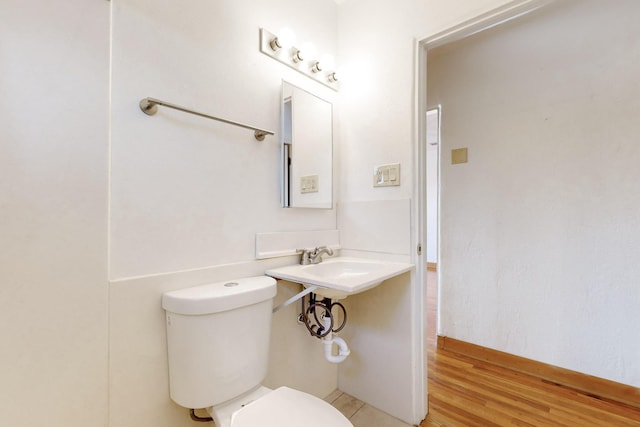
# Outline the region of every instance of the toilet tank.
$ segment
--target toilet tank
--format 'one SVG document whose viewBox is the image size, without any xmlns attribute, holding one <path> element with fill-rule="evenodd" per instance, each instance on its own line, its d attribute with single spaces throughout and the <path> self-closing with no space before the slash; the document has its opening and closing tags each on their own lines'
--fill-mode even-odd
<svg viewBox="0 0 640 427">
<path fill-rule="evenodd" d="M 256 387 L 264 380 L 267 371 L 273 299 L 277 292 L 275 279 L 265 276 L 259 276 L 209 284 L 165 293 L 162 298 L 162 305 L 166 312 L 166 324 L 168 351 L 170 395 L 173 401 L 186 408 L 204 408 L 222 403 Z"/>
</svg>

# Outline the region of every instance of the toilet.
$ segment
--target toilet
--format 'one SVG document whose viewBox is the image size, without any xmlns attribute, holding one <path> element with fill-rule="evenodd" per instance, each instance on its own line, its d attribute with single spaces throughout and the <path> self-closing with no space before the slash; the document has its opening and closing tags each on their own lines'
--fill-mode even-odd
<svg viewBox="0 0 640 427">
<path fill-rule="evenodd" d="M 172 400 L 183 407 L 193 409 L 206 408 L 217 427 L 327 427 L 353 427 L 350 421 L 331 405 L 315 396 L 286 387 L 282 387 L 272 390 L 261 385 L 267 373 L 273 299 L 277 293 L 276 282 L 272 277 L 258 276 L 204 285 L 165 293 L 162 298 L 162 305 L 166 312 L 170 396 Z"/>
</svg>

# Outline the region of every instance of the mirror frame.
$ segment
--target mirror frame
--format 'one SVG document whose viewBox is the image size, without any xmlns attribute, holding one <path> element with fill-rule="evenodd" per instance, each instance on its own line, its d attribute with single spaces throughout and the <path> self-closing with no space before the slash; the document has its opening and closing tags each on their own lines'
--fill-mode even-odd
<svg viewBox="0 0 640 427">
<path fill-rule="evenodd" d="M 283 80 L 281 91 L 281 206 L 287 208 L 302 208 L 333 209 L 333 103 L 315 94 Z M 296 161 L 296 156 L 302 156 L 300 160 Z M 300 102 L 294 102 L 294 98 Z"/>
</svg>

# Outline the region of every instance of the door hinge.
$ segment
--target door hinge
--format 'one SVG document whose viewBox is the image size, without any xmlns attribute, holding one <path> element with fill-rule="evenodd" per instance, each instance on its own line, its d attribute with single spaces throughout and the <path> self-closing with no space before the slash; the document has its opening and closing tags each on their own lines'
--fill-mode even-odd
<svg viewBox="0 0 640 427">
<path fill-rule="evenodd" d="M 422 247 L 421 243 L 418 243 L 417 248 L 417 255 L 421 255 L 422 253 Z"/>
</svg>

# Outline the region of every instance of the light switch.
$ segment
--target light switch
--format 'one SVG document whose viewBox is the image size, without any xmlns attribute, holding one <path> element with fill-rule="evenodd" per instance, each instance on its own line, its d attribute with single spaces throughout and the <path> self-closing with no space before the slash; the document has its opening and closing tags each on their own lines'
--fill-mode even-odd
<svg viewBox="0 0 640 427">
<path fill-rule="evenodd" d="M 400 166 L 399 162 L 394 164 L 390 164 L 377 166 L 374 168 L 373 179 L 373 187 L 396 186 L 400 186 Z"/>
<path fill-rule="evenodd" d="M 398 176 L 396 166 L 395 168 L 395 165 L 389 167 L 389 181 L 394 182 L 396 181 Z"/>
<path fill-rule="evenodd" d="M 310 193 L 319 191 L 319 179 L 318 175 L 312 175 L 310 176 L 304 176 L 300 178 L 300 193 Z"/>
</svg>

